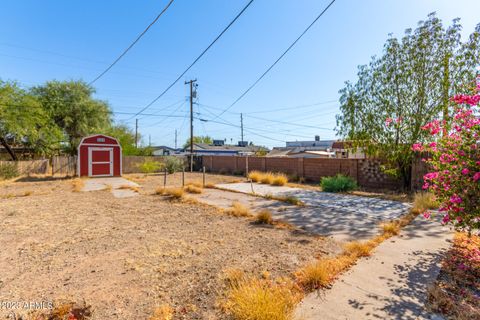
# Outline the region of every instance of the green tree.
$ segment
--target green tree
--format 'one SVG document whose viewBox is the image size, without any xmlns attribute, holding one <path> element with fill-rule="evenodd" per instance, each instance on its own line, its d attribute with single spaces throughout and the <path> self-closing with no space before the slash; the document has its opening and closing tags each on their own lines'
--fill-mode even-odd
<svg viewBox="0 0 480 320">
<path fill-rule="evenodd" d="M 209 136 L 194 136 L 193 139 L 193 143 L 199 143 L 212 144 L 213 142 L 212 138 Z M 190 139 L 189 137 L 185 143 L 184 143 L 183 147 L 187 149 L 190 147 Z"/>
<path fill-rule="evenodd" d="M 353 84 L 348 81 L 340 92 L 341 114 L 337 116 L 337 133 L 354 142 L 354 148 L 362 148 L 368 155 L 382 158 L 387 160 L 386 172 L 402 178 L 405 188 L 410 185 L 412 160 L 414 156 L 410 146 L 414 143 L 427 141 L 431 138 L 420 128 L 424 123 L 436 119 L 443 118 L 448 122 L 448 111 L 451 104 L 449 98 L 453 92 L 465 92 L 465 85 L 475 78 L 476 68 L 480 63 L 480 23 L 467 41 L 462 43 L 460 36 L 461 26 L 458 19 L 454 20 L 451 26 L 445 29 L 433 12 L 426 21 L 420 21 L 416 30 L 407 29 L 404 36 L 400 39 L 390 36 L 384 47 L 383 54 L 379 57 L 374 57 L 368 65 L 359 66 L 357 83 Z"/>
<path fill-rule="evenodd" d="M 31 92 L 38 100 L 44 109 L 57 126 L 61 128 L 68 144 L 64 148 L 71 154 L 75 154 L 77 146 L 83 136 L 104 131 L 111 126 L 111 111 L 106 102 L 92 98 L 95 91 L 91 86 L 82 81 L 49 81 L 46 84 L 32 88 Z"/>
<path fill-rule="evenodd" d="M 4 146 L 11 156 L 12 160 L 17 160 L 17 156 L 10 145 L 21 146 L 38 154 L 48 155 L 55 151 L 59 146 L 61 141 L 61 132 L 41 106 L 37 99 L 24 90 L 18 87 L 15 83 L 0 81 L 0 144 Z"/>
</svg>

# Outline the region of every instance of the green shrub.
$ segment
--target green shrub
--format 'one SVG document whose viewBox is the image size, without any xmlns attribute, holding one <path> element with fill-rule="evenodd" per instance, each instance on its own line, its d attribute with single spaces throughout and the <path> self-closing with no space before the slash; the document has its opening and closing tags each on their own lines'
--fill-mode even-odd
<svg viewBox="0 0 480 320">
<path fill-rule="evenodd" d="M 328 192 L 344 192 L 353 190 L 357 189 L 357 184 L 355 180 L 350 177 L 338 174 L 334 177 L 323 177 L 320 184 L 323 191 Z"/>
<path fill-rule="evenodd" d="M 164 168 L 164 164 L 159 162 L 148 159 L 145 159 L 143 163 L 142 163 L 138 166 L 141 172 L 144 173 L 152 173 L 157 172 L 163 169 Z"/>
<path fill-rule="evenodd" d="M 171 156 L 167 156 L 165 159 L 165 167 L 170 174 L 180 171 L 184 168 L 184 162 L 182 158 Z"/>
<path fill-rule="evenodd" d="M 11 163 L 5 163 L 1 164 L 0 162 L 0 179 L 10 179 L 18 176 L 19 174 L 17 166 L 17 164 L 13 162 Z"/>
</svg>

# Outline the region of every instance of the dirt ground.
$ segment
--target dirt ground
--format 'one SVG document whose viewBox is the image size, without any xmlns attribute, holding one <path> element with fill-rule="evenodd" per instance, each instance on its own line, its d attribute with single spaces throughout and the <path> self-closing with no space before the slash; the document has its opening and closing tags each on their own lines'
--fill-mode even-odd
<svg viewBox="0 0 480 320">
<path fill-rule="evenodd" d="M 121 199 L 114 198 L 109 191 L 73 192 L 72 181 L 68 179 L 58 179 L 50 181 L 27 179 L 0 184 L 0 259 L 0 301 L 84 301 L 93 307 L 94 319 L 148 319 L 156 306 L 166 303 L 175 308 L 175 319 L 228 319 L 219 310 L 218 303 L 223 291 L 222 273 L 225 269 L 237 268 L 257 274 L 266 270 L 274 276 L 286 275 L 313 258 L 336 252 L 340 248 L 330 240 L 294 231 L 256 225 L 245 219 L 226 216 L 206 205 L 170 202 L 150 193 L 163 184 L 163 176 L 130 175 L 126 177 L 142 185 L 140 196 Z M 207 183 L 232 182 L 239 178 L 225 176 L 207 175 Z M 181 174 L 167 176 L 167 185 L 181 186 Z M 187 175 L 187 181 L 201 181 L 201 174 Z M 0 319 L 8 310 L 0 309 Z"/>
</svg>

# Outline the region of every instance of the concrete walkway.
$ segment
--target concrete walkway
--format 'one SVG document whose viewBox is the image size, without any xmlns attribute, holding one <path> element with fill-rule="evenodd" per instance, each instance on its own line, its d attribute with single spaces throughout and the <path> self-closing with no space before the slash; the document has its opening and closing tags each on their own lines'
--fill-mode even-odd
<svg viewBox="0 0 480 320">
<path fill-rule="evenodd" d="M 343 275 L 336 281 L 331 289 L 308 295 L 297 309 L 296 319 L 301 320 L 333 319 L 438 319 L 438 316 L 431 315 L 424 308 L 427 295 L 427 286 L 435 280 L 439 271 L 439 261 L 442 255 L 450 245 L 453 233 L 446 227 L 435 221 L 426 221 L 423 217 L 419 216 L 408 226 L 404 228 L 399 236 L 391 238 L 380 245 L 374 252 L 372 257 L 360 260 L 352 269 Z"/>
<path fill-rule="evenodd" d="M 253 188 L 255 193 L 259 195 L 294 196 L 305 203 L 306 207 L 289 206 L 273 212 L 275 218 L 283 220 L 311 232 L 333 237 L 338 240 L 358 240 L 371 238 L 379 232 L 378 225 L 383 221 L 394 219 L 409 211 L 411 204 L 367 197 L 322 192 L 297 188 L 273 186 L 253 183 Z M 252 194 L 252 184 L 247 183 L 216 184 L 219 188 L 248 194 Z M 264 207 L 269 208 L 268 204 Z"/>
<path fill-rule="evenodd" d="M 101 178 L 90 178 L 85 180 L 85 184 L 81 191 L 96 191 L 105 189 L 110 188 L 113 195 L 117 198 L 124 198 L 128 197 L 137 196 L 139 193 L 127 187 L 136 188 L 140 187 L 138 184 L 124 178 L 120 177 L 103 177 Z"/>
</svg>

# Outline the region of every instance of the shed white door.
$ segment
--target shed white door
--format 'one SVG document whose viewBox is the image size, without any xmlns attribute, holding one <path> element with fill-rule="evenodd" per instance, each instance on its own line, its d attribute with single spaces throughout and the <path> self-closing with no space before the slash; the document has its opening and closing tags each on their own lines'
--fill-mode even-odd
<svg viewBox="0 0 480 320">
<path fill-rule="evenodd" d="M 99 147 L 91 147 L 88 149 L 89 165 L 89 176 L 93 177 L 96 176 L 113 176 L 113 148 Z"/>
</svg>

